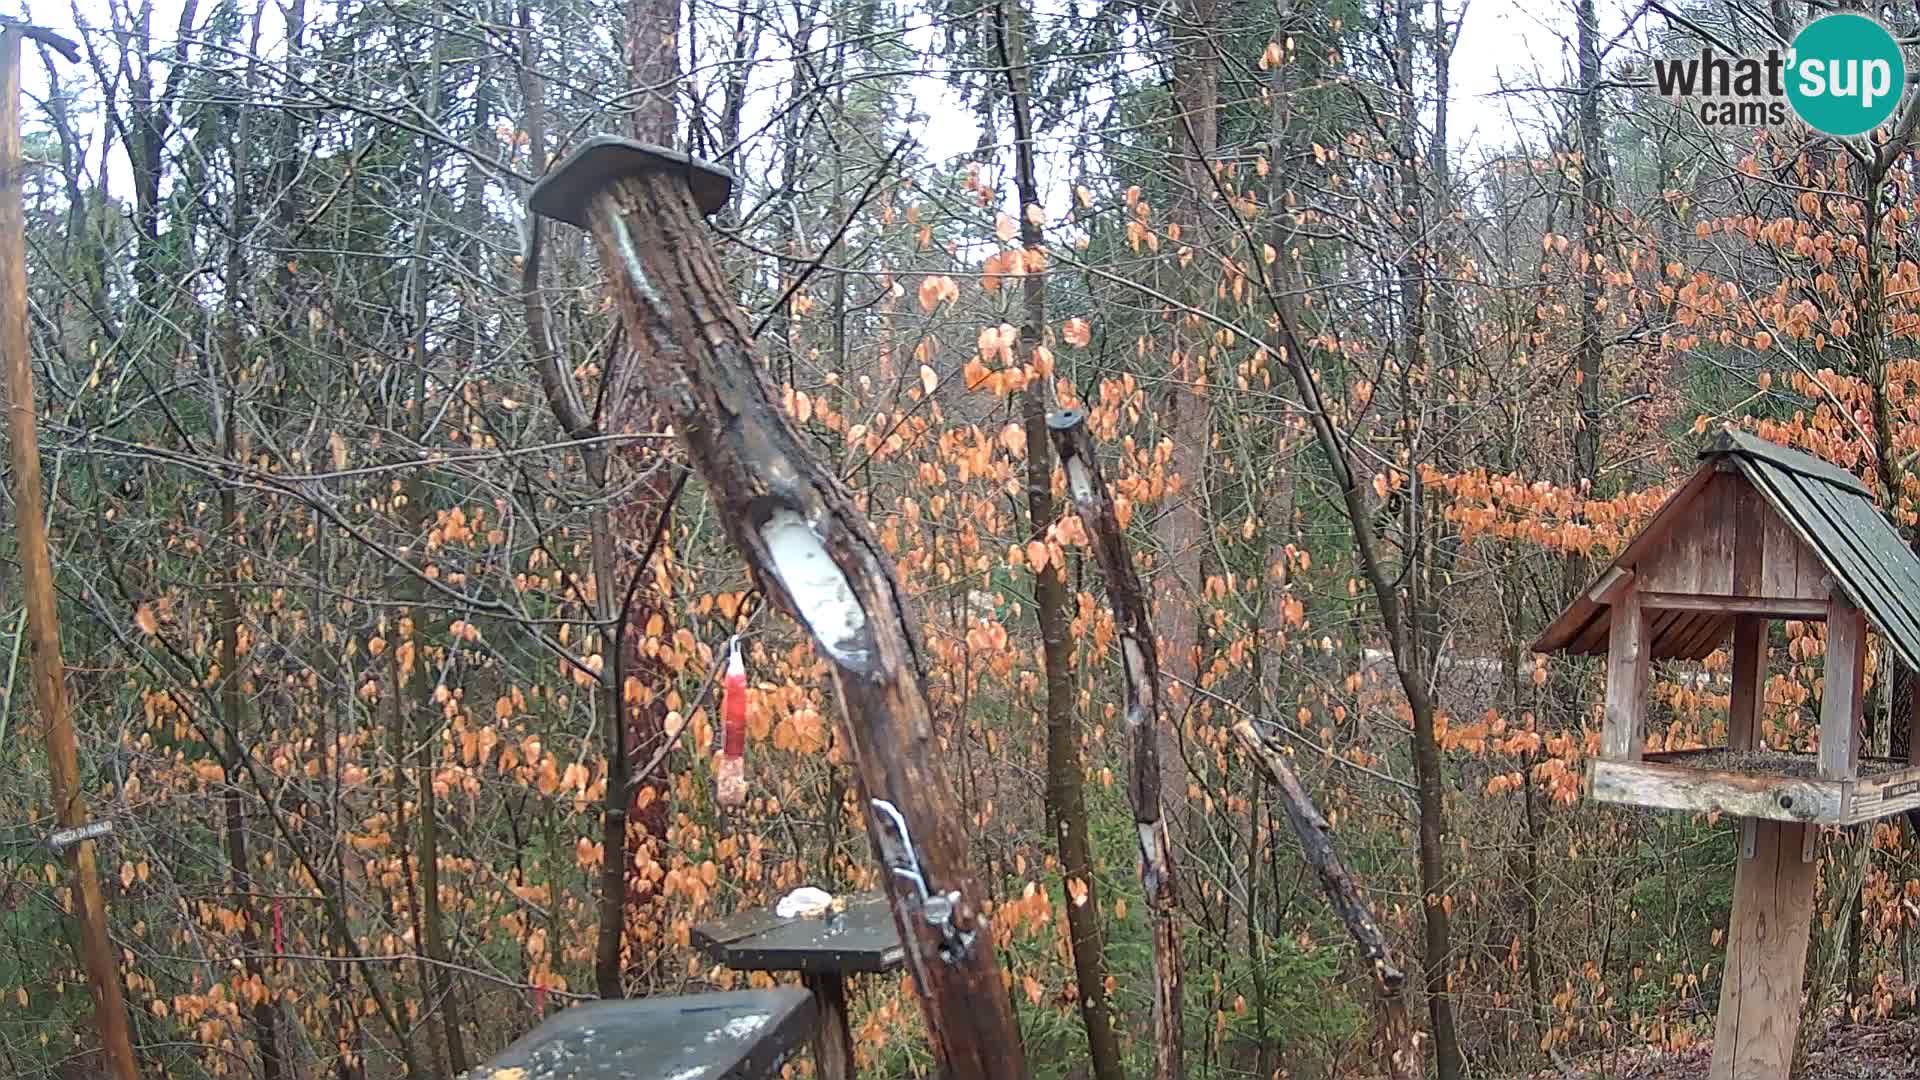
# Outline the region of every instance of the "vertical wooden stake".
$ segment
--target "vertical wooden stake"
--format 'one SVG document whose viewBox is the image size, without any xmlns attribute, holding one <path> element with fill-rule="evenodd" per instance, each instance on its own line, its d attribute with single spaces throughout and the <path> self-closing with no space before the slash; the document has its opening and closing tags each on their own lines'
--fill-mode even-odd
<svg viewBox="0 0 1920 1080">
<path fill-rule="evenodd" d="M 1645 742 L 1644 722 L 1652 643 L 1636 580 L 1613 602 L 1610 622 L 1605 709 L 1601 749 L 1603 757 L 1615 760 L 1640 760 Z"/>
<path fill-rule="evenodd" d="M 66 692 L 44 505 L 27 317 L 20 100 L 20 54 L 23 35 L 45 39 L 46 33 L 11 25 L 0 31 L 0 273 L 5 274 L 0 303 L 0 354 L 4 354 L 6 406 L 23 589 L 25 594 L 34 698 L 44 723 L 55 815 L 62 829 L 88 824 L 88 809 L 79 787 L 78 752 Z M 108 933 L 93 841 L 88 838 L 67 848 L 68 881 L 79 929 L 80 957 L 88 974 L 98 1033 L 114 1075 L 124 1080 L 138 1077 L 115 953 Z"/>
<path fill-rule="evenodd" d="M 1806 831 L 1817 831 L 1817 825 L 1760 820 L 1751 822 L 1755 837 L 1755 856 L 1738 860 L 1731 920 L 1709 1080 L 1779 1080 L 1787 1076 L 1800 1019 L 1802 982 L 1814 903 L 1815 865 L 1801 858 Z"/>
<path fill-rule="evenodd" d="M 854 1048 L 850 1029 L 845 977 L 836 973 L 822 974 L 803 974 L 802 981 L 813 995 L 817 1014 L 817 1024 L 813 1040 L 816 1075 L 824 1080 L 851 1080 L 854 1074 Z"/>
<path fill-rule="evenodd" d="M 1863 612 L 1837 591 L 1830 597 L 1821 711 L 1821 736 L 1819 746 L 1819 774 L 1822 779 L 1855 779 L 1862 740 L 1864 712 L 1862 698 L 1867 627 Z"/>
</svg>

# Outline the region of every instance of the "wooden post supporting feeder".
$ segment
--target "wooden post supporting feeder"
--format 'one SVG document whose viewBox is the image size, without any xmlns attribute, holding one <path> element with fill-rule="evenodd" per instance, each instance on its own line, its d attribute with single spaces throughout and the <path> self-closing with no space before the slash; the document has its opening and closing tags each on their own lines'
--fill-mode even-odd
<svg viewBox="0 0 1920 1080">
<path fill-rule="evenodd" d="M 725 284 L 700 222 L 731 194 L 731 175 L 680 153 L 623 139 L 600 137 L 584 142 L 529 193 L 531 211 L 589 229 L 612 280 L 615 298 L 649 391 L 670 415 L 717 506 L 723 526 L 769 598 L 804 625 L 831 666 L 868 808 L 869 832 L 887 868 L 886 886 L 940 1071 L 950 1077 L 1024 1078 L 1027 1065 L 981 903 L 985 895 L 967 860 L 967 827 L 940 768 L 941 748 L 924 687 L 926 656 L 889 558 L 838 478 L 821 464 L 777 406 L 752 356 L 752 334 Z"/>
<path fill-rule="evenodd" d="M 1868 757 L 1862 722 L 1868 626 L 1906 663 L 1920 670 L 1920 562 L 1873 504 L 1870 490 L 1856 477 L 1816 458 L 1728 428 L 1701 455 L 1702 465 L 1593 584 L 1567 607 L 1534 645 L 1536 651 L 1607 656 L 1607 687 L 1600 755 L 1590 764 L 1592 794 L 1599 801 L 1696 812 L 1721 812 L 1741 819 L 1738 860 L 1711 1080 L 1772 1080 L 1787 1073 L 1800 1018 L 1802 981 L 1814 902 L 1814 844 L 1820 827 L 1858 825 L 1920 807 L 1920 761 Z M 1701 659 L 1732 641 L 1732 691 L 1725 745 L 1701 750 L 1649 752 L 1646 697 L 1652 660 Z M 1770 623 L 1776 619 L 1826 624 L 1825 666 L 1817 753 L 1766 746 L 1762 724 Z"/>
</svg>

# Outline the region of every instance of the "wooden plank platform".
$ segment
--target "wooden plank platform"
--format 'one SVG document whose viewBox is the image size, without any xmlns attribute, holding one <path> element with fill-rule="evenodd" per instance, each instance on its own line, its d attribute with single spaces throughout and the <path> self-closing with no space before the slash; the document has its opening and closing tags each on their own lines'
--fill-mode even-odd
<svg viewBox="0 0 1920 1080">
<path fill-rule="evenodd" d="M 905 954 L 887 896 L 876 892 L 844 897 L 844 908 L 818 917 L 783 917 L 768 909 L 753 909 L 691 928 L 691 941 L 721 964 L 738 971 L 798 971 L 813 997 L 819 1022 L 814 1041 L 816 1076 L 823 1080 L 852 1080 L 855 1053 L 848 1011 L 846 979 L 851 974 L 891 972 L 903 966 Z"/>
<path fill-rule="evenodd" d="M 814 999 L 802 989 L 788 988 L 598 1002 L 572 1007 L 552 1017 L 487 1063 L 465 1074 L 465 1080 L 627 1080 L 640 1076 L 672 1080 L 771 1080 L 806 1042 L 815 1020 Z"/>
<path fill-rule="evenodd" d="M 886 896 L 876 893 L 848 896 L 845 910 L 816 918 L 782 918 L 765 909 L 755 909 L 691 928 L 691 941 L 717 962 L 738 971 L 795 971 L 807 974 L 885 973 L 902 967 L 904 953 Z"/>
<path fill-rule="evenodd" d="M 1590 764 L 1589 778 L 1593 797 L 1603 802 L 1700 813 L 1718 812 L 1733 816 L 1828 825 L 1854 825 L 1896 815 L 1920 806 L 1920 768 L 1883 758 L 1863 759 L 1860 769 L 1869 774 L 1855 779 L 1821 779 L 1814 766 L 1807 775 L 1781 775 L 1702 767 L 1695 762 L 1722 758 L 1725 747 L 1649 754 L 1642 761 L 1596 758 Z M 1814 765 L 1814 755 L 1792 755 Z"/>
</svg>

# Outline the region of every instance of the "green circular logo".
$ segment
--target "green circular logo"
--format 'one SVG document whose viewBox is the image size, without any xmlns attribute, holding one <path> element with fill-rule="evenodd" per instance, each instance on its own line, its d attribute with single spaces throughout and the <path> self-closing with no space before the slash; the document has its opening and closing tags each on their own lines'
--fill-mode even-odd
<svg viewBox="0 0 1920 1080">
<path fill-rule="evenodd" d="M 1786 89 L 1790 103 L 1802 120 L 1814 129 L 1833 136 L 1852 136 L 1867 133 L 1891 117 L 1905 89 L 1906 65 L 1900 47 L 1891 33 L 1877 21 L 1860 14 L 1828 14 L 1810 23 L 1795 36 Z"/>
</svg>

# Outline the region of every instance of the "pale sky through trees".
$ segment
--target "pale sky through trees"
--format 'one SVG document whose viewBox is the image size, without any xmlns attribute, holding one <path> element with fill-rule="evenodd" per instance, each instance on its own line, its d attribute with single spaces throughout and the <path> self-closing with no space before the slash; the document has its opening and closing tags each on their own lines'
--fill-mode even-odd
<svg viewBox="0 0 1920 1080">
<path fill-rule="evenodd" d="M 1540 8 L 1501 0 L 1474 0 L 1468 7 L 1457 45 L 1453 67 L 1451 142 L 1472 161 L 1475 149 L 1505 149 L 1516 133 L 1536 126 L 1541 104 L 1527 95 L 1501 92 L 1562 85 L 1571 78 L 1569 35 L 1573 16 L 1565 3 Z M 952 85 L 938 76 L 926 76 L 915 94 L 917 106 L 930 117 L 915 133 L 932 160 L 964 161 L 979 140 L 977 117 L 960 105 Z M 56 0 L 25 0 L 26 20 L 74 35 L 72 8 Z M 785 78 L 785 64 L 762 62 L 753 81 L 761 92 L 753 97 L 763 115 L 777 96 L 763 92 Z M 156 48 L 171 45 L 167 35 L 178 19 L 178 0 L 163 0 L 155 5 L 153 27 Z M 937 65 L 938 45 L 931 30 L 909 28 L 907 36 L 918 52 Z M 78 7 L 97 29 L 110 21 L 102 0 L 80 0 Z M 22 74 L 28 96 L 45 92 L 44 72 L 31 60 Z M 1616 33 L 1624 14 L 1615 3 L 1601 5 L 1605 33 Z M 278 37 L 277 19 L 271 8 L 263 32 L 263 51 L 272 56 Z M 63 73 L 71 87 L 78 80 L 87 98 L 90 73 L 81 68 Z M 1045 183 L 1049 198 L 1065 205 L 1064 183 Z M 110 165 L 116 185 L 125 179 L 124 161 Z M 1047 5 L 1039 4 L 1035 12 L 1044 19 Z"/>
</svg>

